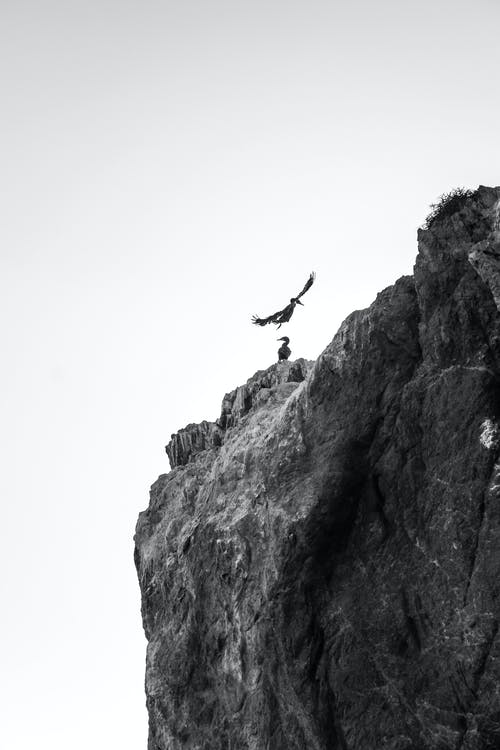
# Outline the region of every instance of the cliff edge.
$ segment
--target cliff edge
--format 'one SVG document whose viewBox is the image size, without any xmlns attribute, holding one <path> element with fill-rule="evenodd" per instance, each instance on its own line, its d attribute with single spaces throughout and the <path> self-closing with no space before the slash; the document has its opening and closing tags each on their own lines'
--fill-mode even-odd
<svg viewBox="0 0 500 750">
<path fill-rule="evenodd" d="M 368 309 L 351 313 L 315 364 L 303 360 L 271 366 L 225 397 L 219 420 L 189 426 L 172 437 L 167 449 L 173 470 L 154 483 L 148 509 L 139 515 L 135 556 L 142 596 L 142 616 L 147 639 L 146 692 L 150 726 L 148 750 L 477 750 L 500 747 L 500 195 L 500 188 L 480 188 L 453 215 L 443 216 L 419 233 L 419 250 L 413 277 L 404 277 L 380 293 Z"/>
</svg>

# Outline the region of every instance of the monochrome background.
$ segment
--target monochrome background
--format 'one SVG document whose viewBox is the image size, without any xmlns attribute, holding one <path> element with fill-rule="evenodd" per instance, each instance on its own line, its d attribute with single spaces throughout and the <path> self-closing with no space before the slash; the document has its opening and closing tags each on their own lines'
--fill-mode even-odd
<svg viewBox="0 0 500 750">
<path fill-rule="evenodd" d="M 378 291 L 413 269 L 417 228 L 438 196 L 456 186 L 500 185 L 500 108 L 498 92 L 500 5 L 496 0 L 4 0 L 0 3 L 1 151 L 0 188 L 2 196 L 0 322 L 2 328 L 0 486 L 2 507 L 0 655 L 0 745 L 9 750 L 136 750 L 146 747 L 147 723 L 143 690 L 145 647 L 131 543 L 137 513 L 147 506 L 149 485 L 169 468 L 164 447 L 172 432 L 189 423 L 217 417 L 222 395 L 276 360 L 277 335 L 290 335 L 293 357 L 315 358 L 329 342 L 346 314 L 370 304 Z M 250 325 L 251 314 L 267 315 L 286 304 L 315 269 L 317 280 L 284 332 Z"/>
</svg>

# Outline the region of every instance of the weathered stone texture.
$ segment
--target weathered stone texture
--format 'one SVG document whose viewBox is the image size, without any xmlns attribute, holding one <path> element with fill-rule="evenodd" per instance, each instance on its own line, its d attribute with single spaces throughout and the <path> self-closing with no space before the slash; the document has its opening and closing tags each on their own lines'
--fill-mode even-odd
<svg viewBox="0 0 500 750">
<path fill-rule="evenodd" d="M 225 395 L 222 403 L 220 417 L 214 422 L 204 421 L 200 424 L 191 424 L 171 436 L 171 440 L 165 448 L 172 468 L 186 464 L 199 453 L 208 449 L 221 446 L 230 428 L 235 426 L 252 408 L 267 401 L 271 395 L 277 392 L 277 386 L 294 384 L 283 388 L 278 389 L 280 393 L 291 392 L 296 384 L 303 381 L 314 364 L 302 358 L 293 362 L 283 362 L 272 366 L 265 371 L 259 371 L 242 386 Z"/>
<path fill-rule="evenodd" d="M 224 398 L 220 420 L 186 428 L 174 437 L 168 448 L 173 470 L 153 484 L 149 508 L 139 518 L 136 537 L 136 561 L 141 588 L 143 621 L 148 641 L 146 687 L 150 724 L 149 750 L 476 750 L 500 748 L 500 312 L 500 189 L 480 188 L 460 212 L 420 231 L 415 273 L 380 293 L 370 308 L 351 314 L 312 368 L 306 362 L 276 364 Z"/>
</svg>

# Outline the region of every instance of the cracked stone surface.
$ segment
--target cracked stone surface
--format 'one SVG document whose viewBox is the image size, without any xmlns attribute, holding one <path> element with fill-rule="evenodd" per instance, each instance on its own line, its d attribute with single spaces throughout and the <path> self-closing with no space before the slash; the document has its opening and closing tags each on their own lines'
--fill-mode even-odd
<svg viewBox="0 0 500 750">
<path fill-rule="evenodd" d="M 148 750 L 476 750 L 500 748 L 500 314 L 500 188 L 482 188 L 456 213 L 419 232 L 419 249 L 413 277 L 404 277 L 380 293 L 370 308 L 351 314 L 316 362 L 286 362 L 259 373 L 224 398 L 220 419 L 182 429 L 167 446 L 172 469 L 152 486 L 149 508 L 138 517 L 135 556 L 142 596 L 142 616 L 147 639 L 146 691 L 150 725 Z"/>
</svg>

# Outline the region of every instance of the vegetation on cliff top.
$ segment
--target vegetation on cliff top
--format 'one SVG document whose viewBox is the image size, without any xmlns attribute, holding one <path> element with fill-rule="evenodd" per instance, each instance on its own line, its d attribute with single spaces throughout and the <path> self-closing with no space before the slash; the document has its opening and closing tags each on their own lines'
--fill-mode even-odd
<svg viewBox="0 0 500 750">
<path fill-rule="evenodd" d="M 461 187 L 457 187 L 449 192 L 441 195 L 436 203 L 430 204 L 431 211 L 427 217 L 424 224 L 424 229 L 429 229 L 436 221 L 440 221 L 454 214 L 463 208 L 467 200 L 475 195 L 475 191 Z"/>
</svg>

